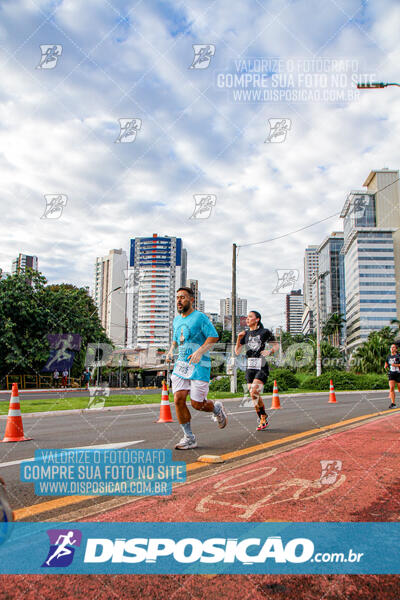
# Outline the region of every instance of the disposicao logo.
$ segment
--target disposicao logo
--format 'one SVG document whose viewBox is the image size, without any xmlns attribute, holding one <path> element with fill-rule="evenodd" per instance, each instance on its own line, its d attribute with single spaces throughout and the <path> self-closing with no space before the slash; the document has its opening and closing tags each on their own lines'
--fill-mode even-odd
<svg viewBox="0 0 400 600">
<path fill-rule="evenodd" d="M 52 529 L 47 531 L 50 542 L 50 546 L 46 561 L 40 566 L 45 567 L 66 567 L 71 564 L 74 556 L 75 548 L 80 546 L 82 535 L 81 530 L 65 529 Z"/>
<path fill-rule="evenodd" d="M 202 541 L 195 538 L 186 538 L 176 541 L 169 538 L 118 538 L 114 540 L 102 538 L 89 538 L 86 545 L 84 563 L 105 563 L 109 561 L 113 563 L 156 563 L 159 557 L 170 557 L 179 563 L 193 563 L 198 561 L 202 563 L 233 563 L 237 561 L 246 564 L 263 563 L 268 559 L 272 559 L 277 563 L 305 563 L 314 555 L 314 545 L 312 541 L 306 538 L 295 538 L 289 541 L 284 545 L 280 536 L 271 536 L 263 540 L 259 538 L 247 538 L 242 540 L 225 538 L 212 538 Z"/>
</svg>

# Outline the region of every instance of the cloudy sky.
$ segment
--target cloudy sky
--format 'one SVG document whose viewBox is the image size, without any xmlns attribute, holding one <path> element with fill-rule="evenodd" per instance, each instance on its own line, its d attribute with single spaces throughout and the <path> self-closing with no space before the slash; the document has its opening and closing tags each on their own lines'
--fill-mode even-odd
<svg viewBox="0 0 400 600">
<path fill-rule="evenodd" d="M 197 280 L 208 311 L 217 311 L 219 298 L 230 294 L 232 242 L 242 245 L 238 257 L 238 294 L 263 314 L 266 326 L 283 324 L 284 295 L 272 293 L 277 283 L 276 269 L 299 269 L 301 287 L 304 249 L 309 244 L 319 244 L 331 231 L 343 229 L 338 216 L 269 243 L 244 246 L 293 232 L 339 213 L 350 190 L 360 189 L 371 169 L 400 168 L 400 90 L 395 87 L 357 93 L 354 80 L 399 81 L 400 46 L 400 6 L 397 0 L 308 0 L 227 2 L 223 1 L 81 0 L 2 0 L 0 7 L 0 178 L 1 182 L 0 267 L 10 272 L 12 259 L 20 252 L 38 255 L 40 269 L 52 282 L 69 282 L 92 287 L 94 258 L 108 253 L 110 248 L 124 248 L 128 253 L 130 238 L 155 233 L 181 237 L 188 252 L 188 276 Z M 206 210 L 192 218 L 196 194 L 216 198 L 208 219 Z M 61 195 L 64 209 L 45 215 L 46 195 Z M 120 137 L 120 119 L 136 120 L 137 130 Z"/>
</svg>

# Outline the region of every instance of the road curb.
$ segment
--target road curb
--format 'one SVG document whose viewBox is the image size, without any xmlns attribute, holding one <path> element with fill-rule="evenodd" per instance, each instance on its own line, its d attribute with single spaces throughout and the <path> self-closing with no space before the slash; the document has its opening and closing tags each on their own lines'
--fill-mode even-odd
<svg viewBox="0 0 400 600">
<path fill-rule="evenodd" d="M 22 413 L 23 418 L 36 417 L 40 415 L 40 417 L 51 416 L 59 414 L 64 415 L 81 413 L 79 414 L 92 414 L 120 410 L 130 410 L 138 408 L 149 408 L 155 406 L 159 406 L 159 403 L 151 403 L 147 404 L 123 405 L 103 408 L 83 409 L 73 409 L 65 410 L 27 413 Z M 320 392 L 300 394 L 280 394 L 280 398 L 298 398 L 319 395 L 329 395 L 329 391 L 325 392 Z M 387 391 L 385 390 L 365 390 L 357 391 L 354 390 L 350 391 L 335 391 L 336 396 L 346 394 L 358 394 L 363 393 L 367 394 L 382 393 Z M 227 402 L 243 400 L 243 396 L 238 397 L 221 399 L 224 403 Z M 8 415 L 0 415 L 0 420 L 7 419 Z M 266 395 L 268 398 L 270 395 Z"/>
</svg>

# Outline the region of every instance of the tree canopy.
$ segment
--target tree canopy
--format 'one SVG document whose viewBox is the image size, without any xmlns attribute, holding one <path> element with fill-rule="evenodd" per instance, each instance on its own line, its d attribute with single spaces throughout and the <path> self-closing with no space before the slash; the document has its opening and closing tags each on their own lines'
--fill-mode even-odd
<svg viewBox="0 0 400 600">
<path fill-rule="evenodd" d="M 50 355 L 50 346 L 47 338 L 47 334 L 73 333 L 81 335 L 81 350 L 76 353 L 71 375 L 78 376 L 83 368 L 87 344 L 96 342 L 111 343 L 100 323 L 96 306 L 87 289 L 76 287 L 70 284 L 48 285 L 45 276 L 33 270 L 12 275 L 0 280 L 0 381 L 3 385 L 6 374 L 40 374 Z"/>
</svg>

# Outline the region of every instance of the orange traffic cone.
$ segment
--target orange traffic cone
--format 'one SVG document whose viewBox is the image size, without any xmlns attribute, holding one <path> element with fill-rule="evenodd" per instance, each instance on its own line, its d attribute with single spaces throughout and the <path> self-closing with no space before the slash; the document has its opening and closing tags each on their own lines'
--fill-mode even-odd
<svg viewBox="0 0 400 600">
<path fill-rule="evenodd" d="M 5 436 L 2 442 L 18 442 L 31 440 L 33 438 L 26 438 L 24 435 L 20 406 L 17 383 L 12 383 L 12 389 L 7 422 L 6 425 Z"/>
<path fill-rule="evenodd" d="M 329 399 L 329 403 L 335 403 L 337 402 L 336 398 L 333 383 L 331 379 L 330 382 L 330 390 Z"/>
<path fill-rule="evenodd" d="M 276 380 L 274 380 L 273 394 L 272 399 L 271 409 L 281 409 L 280 401 L 278 392 L 278 388 Z"/>
<path fill-rule="evenodd" d="M 161 403 L 160 408 L 160 416 L 158 421 L 155 422 L 159 423 L 168 423 L 173 422 L 171 411 L 167 386 L 165 380 L 163 380 L 162 385 Z"/>
</svg>

